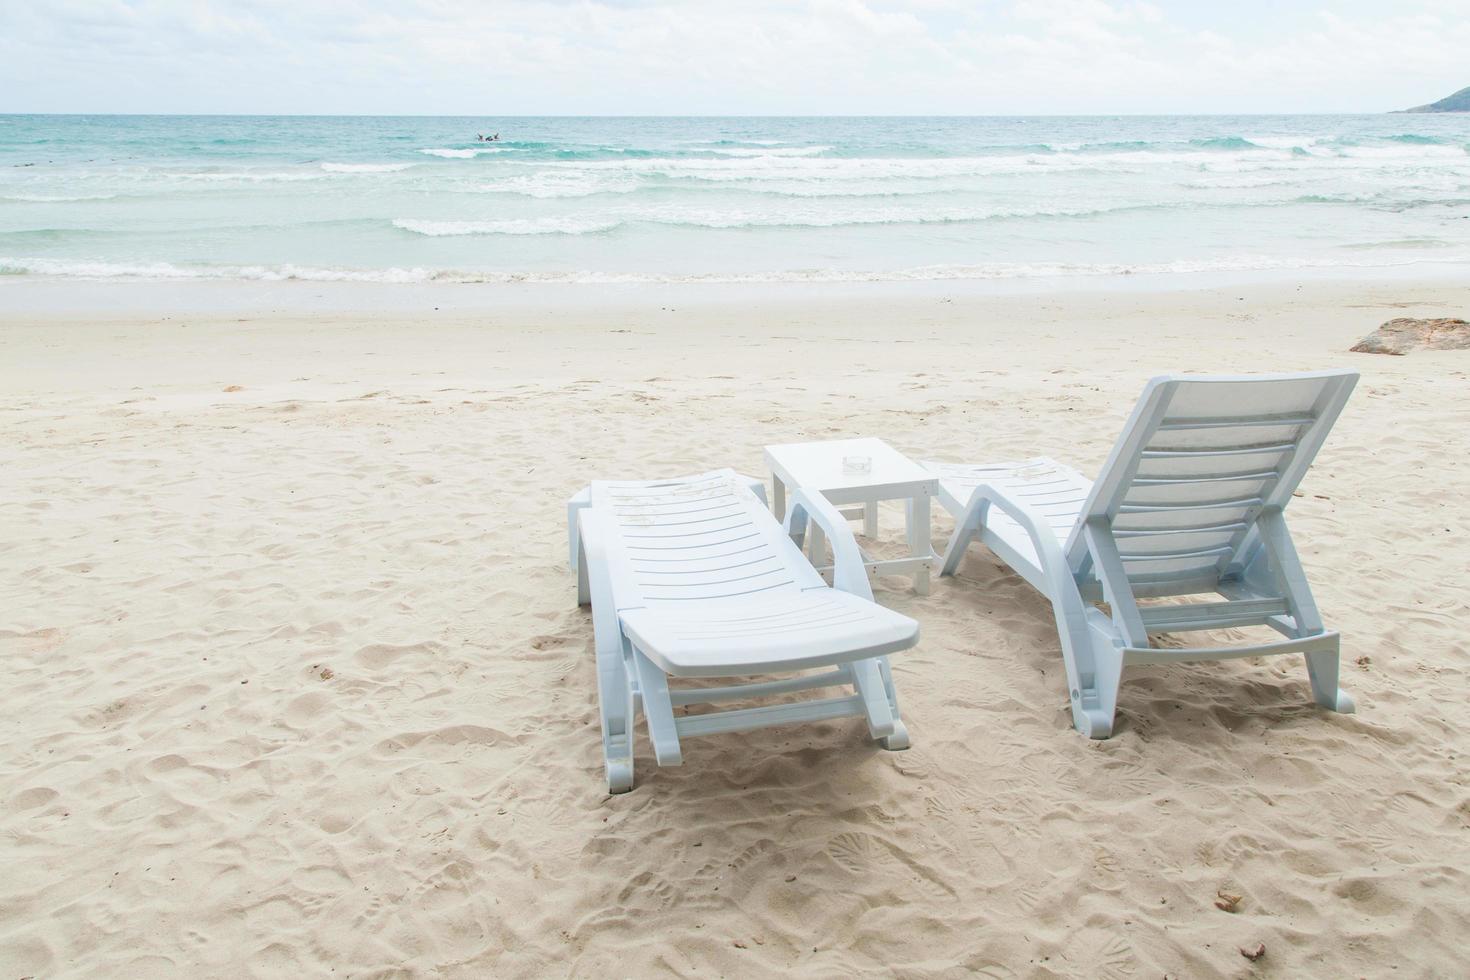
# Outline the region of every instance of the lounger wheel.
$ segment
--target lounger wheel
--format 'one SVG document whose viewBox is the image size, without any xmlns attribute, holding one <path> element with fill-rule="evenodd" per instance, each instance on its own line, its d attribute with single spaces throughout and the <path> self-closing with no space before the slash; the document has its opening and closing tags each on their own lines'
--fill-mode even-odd
<svg viewBox="0 0 1470 980">
<path fill-rule="evenodd" d="M 628 792 L 634 787 L 633 768 L 631 760 L 609 760 L 606 765 L 608 785 L 610 794 L 619 794 Z"/>
<path fill-rule="evenodd" d="M 893 734 L 879 739 L 880 743 L 885 750 L 893 751 L 907 750 L 910 746 L 910 739 L 905 725 L 895 718 Z"/>
</svg>

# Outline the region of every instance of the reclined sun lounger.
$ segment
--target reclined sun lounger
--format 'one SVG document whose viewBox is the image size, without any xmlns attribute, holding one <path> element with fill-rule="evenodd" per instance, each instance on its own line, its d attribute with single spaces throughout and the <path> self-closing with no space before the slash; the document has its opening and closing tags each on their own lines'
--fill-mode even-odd
<svg viewBox="0 0 1470 980">
<path fill-rule="evenodd" d="M 1150 380 L 1095 484 L 1075 470 L 1045 458 L 987 465 L 924 464 L 940 478 L 940 501 L 957 519 L 941 575 L 954 574 L 970 541 L 977 539 L 1051 600 L 1063 651 L 1074 725 L 1093 739 L 1112 734 L 1119 682 L 1125 665 L 1198 661 L 1303 652 L 1317 704 L 1343 713 L 1355 710 L 1351 698 L 1339 688 L 1339 635 L 1324 629 L 1282 514 L 1358 379 L 1353 371 L 1268 376 L 1167 376 Z M 1153 645 L 1148 634 L 1266 625 L 1285 639 L 1232 647 L 1163 648 Z M 1216 592 L 1224 601 L 1138 605 L 1139 598 L 1190 596 Z"/>
<path fill-rule="evenodd" d="M 573 568 L 578 572 L 578 603 L 592 605 L 604 754 L 610 792 L 625 792 L 633 786 L 633 717 L 641 704 L 658 765 L 680 765 L 682 737 L 852 716 L 865 717 L 870 735 L 889 749 L 907 748 L 908 738 L 898 710 L 887 654 L 914 646 L 919 633 L 917 622 L 875 604 L 858 548 L 845 519 L 822 496 L 796 491 L 783 528 L 764 506 L 762 485 L 725 470 L 679 479 L 648 482 L 595 482 L 568 503 Z M 848 687 L 845 695 L 675 716 L 675 707 L 780 695 L 826 687 Z M 799 550 L 808 520 L 823 528 L 835 554 L 834 588 L 827 585 Z M 669 678 L 747 677 L 821 668 L 821 673 L 729 686 L 671 689 Z"/>
</svg>

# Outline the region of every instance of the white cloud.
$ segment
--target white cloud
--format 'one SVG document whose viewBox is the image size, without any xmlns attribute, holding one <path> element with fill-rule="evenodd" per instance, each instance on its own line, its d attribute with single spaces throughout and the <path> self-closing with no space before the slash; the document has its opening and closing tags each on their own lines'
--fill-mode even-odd
<svg viewBox="0 0 1470 980">
<path fill-rule="evenodd" d="M 1012 0 L 974 4 L 949 0 L 749 0 L 738 5 L 710 0 L 342 0 L 336 3 L 281 0 L 63 0 L 45 5 L 0 1 L 0 111 L 484 113 L 947 113 L 976 114 L 1098 112 L 1373 111 L 1430 100 L 1470 83 L 1462 52 L 1470 49 L 1470 19 L 1457 15 L 1455 0 L 1383 5 L 1343 1 L 1330 12 L 1285 11 L 1265 0 L 1236 0 L 1226 15 L 1216 5 L 1154 4 L 1132 0 Z"/>
</svg>

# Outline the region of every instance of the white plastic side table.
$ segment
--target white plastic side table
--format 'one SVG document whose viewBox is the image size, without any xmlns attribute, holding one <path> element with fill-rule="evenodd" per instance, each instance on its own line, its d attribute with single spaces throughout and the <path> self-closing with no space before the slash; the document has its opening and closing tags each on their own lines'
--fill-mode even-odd
<svg viewBox="0 0 1470 980">
<path fill-rule="evenodd" d="M 799 488 L 820 493 L 839 508 L 862 505 L 862 512 L 843 512 L 848 516 L 863 516 L 866 536 L 873 539 L 877 532 L 877 504 L 884 500 L 904 500 L 906 509 L 906 537 L 910 553 L 908 557 L 873 561 L 864 553 L 864 562 L 870 572 L 885 574 L 911 574 L 917 594 L 928 595 L 930 575 L 938 556 L 932 550 L 930 500 L 939 492 L 936 476 L 875 437 L 765 446 L 764 459 L 774 478 L 772 509 L 784 519 L 787 488 Z M 814 525 L 808 528 L 809 554 L 819 568 L 827 563 L 825 535 Z"/>
</svg>

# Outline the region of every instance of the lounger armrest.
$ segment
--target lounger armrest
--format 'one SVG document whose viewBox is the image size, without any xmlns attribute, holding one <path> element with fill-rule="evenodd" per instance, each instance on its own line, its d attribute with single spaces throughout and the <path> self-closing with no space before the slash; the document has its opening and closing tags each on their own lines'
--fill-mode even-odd
<svg viewBox="0 0 1470 980">
<path fill-rule="evenodd" d="M 1026 533 L 1036 552 L 1041 571 L 1045 578 L 1047 595 L 1053 603 L 1060 627 L 1076 631 L 1075 636 L 1086 634 L 1086 614 L 1077 583 L 1061 545 L 1041 514 L 1025 503 L 989 484 L 981 484 L 971 493 L 962 521 L 975 521 L 975 527 L 982 531 L 989 507 L 994 506 L 1012 518 Z"/>
<path fill-rule="evenodd" d="M 579 604 L 590 604 L 593 619 L 595 643 L 598 650 L 617 649 L 621 632 L 615 600 L 611 574 L 604 545 L 606 529 L 602 526 L 606 518 L 589 508 L 581 511 L 578 516 L 578 544 L 580 555 L 578 574 Z"/>
<path fill-rule="evenodd" d="M 1027 534 L 1036 551 L 1043 571 L 1050 580 L 1059 574 L 1064 575 L 1067 582 L 1075 585 L 1062 548 L 1041 514 L 1025 503 L 989 484 L 981 484 L 975 487 L 968 500 L 962 521 L 974 520 L 977 528 L 983 530 L 989 507 L 994 506 L 1016 521 Z"/>
<path fill-rule="evenodd" d="M 988 509 L 993 505 L 1012 518 L 1026 533 L 1036 552 L 1041 571 L 1046 581 L 1046 590 L 1053 603 L 1060 627 L 1077 631 L 1078 636 L 1086 633 L 1086 615 L 1076 579 L 1059 541 L 1040 513 L 1022 501 L 989 484 L 980 484 L 972 491 L 961 522 L 974 521 L 974 526 L 983 532 Z"/>
<path fill-rule="evenodd" d="M 567 506 L 568 541 L 569 549 L 569 566 L 574 574 L 578 573 L 579 531 L 578 516 L 582 511 L 591 506 L 591 486 L 584 488 L 567 500 Z"/>
<path fill-rule="evenodd" d="M 761 502 L 763 504 L 768 505 L 765 483 L 762 479 L 750 477 L 743 474 L 736 474 L 739 480 L 746 484 L 749 488 Z"/>
<path fill-rule="evenodd" d="M 799 542 L 804 535 L 808 519 L 822 529 L 831 545 L 834 557 L 833 582 L 835 588 L 871 601 L 873 596 L 863 558 L 848 522 L 833 505 L 819 493 L 796 488 L 793 493 L 784 524 L 787 535 Z"/>
<path fill-rule="evenodd" d="M 1036 552 L 1047 595 L 1051 602 L 1063 651 L 1074 721 L 1079 730 L 1092 737 L 1106 737 L 1111 730 L 1113 708 L 1111 704 L 1101 705 L 1086 695 L 1095 688 L 1099 653 L 1091 644 L 1088 616 L 1075 577 L 1055 533 L 1046 524 L 1042 515 L 1028 505 L 992 485 L 982 484 L 974 489 L 960 521 L 983 533 L 989 507 L 996 507 L 1013 519 L 1026 533 Z M 1120 650 L 1113 653 L 1115 660 L 1123 656 Z"/>
</svg>

